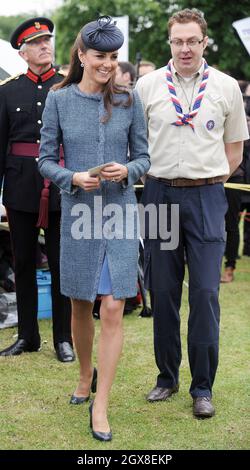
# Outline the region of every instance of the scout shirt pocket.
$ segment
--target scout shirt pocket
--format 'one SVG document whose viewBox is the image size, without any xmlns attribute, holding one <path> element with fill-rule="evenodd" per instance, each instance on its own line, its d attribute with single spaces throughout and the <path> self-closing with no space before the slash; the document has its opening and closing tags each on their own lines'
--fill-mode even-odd
<svg viewBox="0 0 250 470">
<path fill-rule="evenodd" d="M 203 98 L 202 104 L 199 110 L 197 115 L 194 119 L 195 126 L 200 137 L 204 137 L 218 140 L 223 138 L 224 130 L 224 124 L 226 116 L 226 103 L 224 97 L 218 93 L 207 93 Z"/>
</svg>

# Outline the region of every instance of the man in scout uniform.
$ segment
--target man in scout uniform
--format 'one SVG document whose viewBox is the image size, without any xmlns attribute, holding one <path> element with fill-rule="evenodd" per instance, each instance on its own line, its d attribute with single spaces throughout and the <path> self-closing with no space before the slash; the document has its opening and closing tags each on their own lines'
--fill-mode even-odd
<svg viewBox="0 0 250 470">
<path fill-rule="evenodd" d="M 155 386 L 147 396 L 149 402 L 166 400 L 179 389 L 179 369 L 181 361 L 180 318 L 181 295 L 184 276 L 184 252 L 186 252 L 189 281 L 188 355 L 192 379 L 190 393 L 193 399 L 193 413 L 195 417 L 208 418 L 213 416 L 215 411 L 211 400 L 213 384 L 218 363 L 219 325 L 220 308 L 218 299 L 221 264 L 225 246 L 224 219 L 227 207 L 223 184 L 241 162 L 244 140 L 249 139 L 242 97 L 237 81 L 225 74 L 209 66 L 202 56 L 208 42 L 206 22 L 202 13 L 195 9 L 185 9 L 174 14 L 168 22 L 169 38 L 172 58 L 166 66 L 138 80 L 137 89 L 142 100 L 148 122 L 149 150 L 151 166 L 142 197 L 145 205 L 152 203 L 161 208 L 166 204 L 167 216 L 171 214 L 170 208 L 175 204 L 178 208 L 179 216 L 168 219 L 174 239 L 171 244 L 163 234 L 156 240 L 150 240 L 150 226 L 146 228 L 145 251 L 145 281 L 152 294 L 154 322 L 154 342 L 156 362 L 160 372 Z"/>
<path fill-rule="evenodd" d="M 18 355 L 24 352 L 38 351 L 40 347 L 40 338 L 37 319 L 38 301 L 38 294 L 36 278 L 36 259 L 38 238 L 40 227 L 44 228 L 46 249 L 52 278 L 52 296 L 53 338 L 57 359 L 63 362 L 74 361 L 71 334 L 71 315 L 70 300 L 60 294 L 59 268 L 60 204 L 59 190 L 48 180 L 43 180 L 37 168 L 37 162 L 39 154 L 40 132 L 42 125 L 42 114 L 48 92 L 52 86 L 62 80 L 62 76 L 58 74 L 52 65 L 53 55 L 52 37 L 54 25 L 48 18 L 39 17 L 30 19 L 21 24 L 13 33 L 10 41 L 13 48 L 18 49 L 20 55 L 28 64 L 27 73 L 10 78 L 0 85 L 0 189 L 3 181 L 3 203 L 6 207 L 13 249 L 18 317 L 18 339 L 14 344 L 0 352 L 0 356 Z"/>
</svg>

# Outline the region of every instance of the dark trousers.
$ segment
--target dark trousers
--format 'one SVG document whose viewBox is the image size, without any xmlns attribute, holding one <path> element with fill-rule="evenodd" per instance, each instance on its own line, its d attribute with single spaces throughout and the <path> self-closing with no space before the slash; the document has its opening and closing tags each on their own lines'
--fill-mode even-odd
<svg viewBox="0 0 250 470">
<path fill-rule="evenodd" d="M 246 203 L 248 202 L 244 203 L 244 209 L 246 209 L 247 213 L 244 220 L 244 236 L 243 255 L 245 255 L 250 256 L 250 203 Z"/>
<path fill-rule="evenodd" d="M 225 224 L 224 220 L 227 207 L 223 184 L 218 184 L 187 188 L 174 188 L 163 183 L 148 178 L 141 201 L 144 206 L 153 202 L 159 211 L 159 204 L 166 204 L 169 216 L 171 205 L 176 204 L 179 209 L 178 224 L 168 219 L 169 228 L 172 232 L 171 237 L 179 238 L 177 245 L 174 249 L 161 250 L 162 237 L 158 236 L 156 240 L 149 236 L 150 218 L 146 221 L 145 236 L 145 278 L 146 288 L 150 288 L 152 295 L 152 305 L 154 320 L 154 346 L 156 362 L 160 372 L 157 381 L 159 387 L 173 388 L 179 381 L 179 369 L 181 361 L 180 318 L 181 295 L 185 269 L 184 254 L 185 250 L 189 277 L 189 305 L 190 309 L 188 324 L 188 355 L 192 378 L 190 392 L 193 397 L 202 396 L 211 396 L 213 384 L 218 363 L 219 335 L 219 321 L 220 311 L 218 297 L 219 292 L 221 264 L 225 246 Z"/>
<path fill-rule="evenodd" d="M 239 227 L 241 204 L 242 196 L 242 192 L 238 190 L 226 188 L 225 190 L 228 203 L 228 210 L 225 217 L 226 223 L 226 230 L 227 234 L 225 254 L 225 267 L 230 267 L 235 268 L 238 254 L 240 238 Z M 232 177 L 229 182 L 236 183 L 243 183 L 243 178 Z"/>
<path fill-rule="evenodd" d="M 39 230 L 36 226 L 38 218 L 38 214 L 7 209 L 14 260 L 14 265 L 16 289 L 18 318 L 18 335 L 19 339 L 25 339 L 33 345 L 40 344 L 40 339 L 37 316 L 38 306 L 38 292 L 36 276 L 37 247 Z M 48 229 L 45 229 L 45 243 L 51 277 L 52 310 L 53 332 L 53 337 L 54 345 L 59 342 L 66 341 L 72 343 L 71 334 L 71 311 L 70 300 L 60 293 L 59 259 L 60 237 L 60 212 L 49 212 L 49 218 Z"/>
</svg>

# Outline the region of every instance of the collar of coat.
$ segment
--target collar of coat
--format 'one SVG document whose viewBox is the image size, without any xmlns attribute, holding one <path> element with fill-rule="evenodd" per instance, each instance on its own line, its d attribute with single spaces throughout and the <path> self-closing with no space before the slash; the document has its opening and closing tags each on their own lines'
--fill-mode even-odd
<svg viewBox="0 0 250 470">
<path fill-rule="evenodd" d="M 29 79 L 36 83 L 39 81 L 45 82 L 56 74 L 56 69 L 53 67 L 51 67 L 48 71 L 41 75 L 38 75 L 31 71 L 33 70 L 29 69 L 28 68 L 26 75 Z"/>
</svg>

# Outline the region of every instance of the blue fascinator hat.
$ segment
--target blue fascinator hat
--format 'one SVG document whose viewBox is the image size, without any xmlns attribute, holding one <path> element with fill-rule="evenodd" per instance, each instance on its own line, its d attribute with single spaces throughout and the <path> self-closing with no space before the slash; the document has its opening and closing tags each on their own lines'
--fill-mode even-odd
<svg viewBox="0 0 250 470">
<path fill-rule="evenodd" d="M 81 30 L 81 37 L 86 48 L 88 48 L 104 52 L 111 52 L 119 49 L 122 45 L 124 41 L 124 37 L 122 32 L 116 25 L 116 24 L 110 16 L 101 16 L 95 21 L 89 23 L 84 26 Z"/>
</svg>

